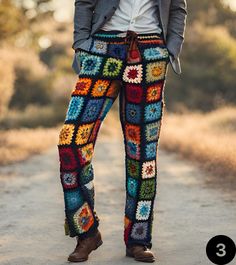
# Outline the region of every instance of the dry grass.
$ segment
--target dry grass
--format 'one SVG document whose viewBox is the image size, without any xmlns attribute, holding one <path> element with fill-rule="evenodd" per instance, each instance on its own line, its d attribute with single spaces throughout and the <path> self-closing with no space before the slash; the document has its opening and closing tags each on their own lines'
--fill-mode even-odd
<svg viewBox="0 0 236 265">
<path fill-rule="evenodd" d="M 5 165 L 24 160 L 32 156 L 32 155 L 41 153 L 48 148 L 53 145 L 57 144 L 58 134 L 58 128 L 51 128 L 47 129 L 43 128 L 30 129 L 26 128 L 19 129 L 15 129 L 3 131 L 0 131 L 0 165 Z"/>
<path fill-rule="evenodd" d="M 226 177 L 233 180 L 236 173 L 236 157 L 235 153 L 236 147 L 236 107 L 224 107 L 217 110 L 207 113 L 209 114 L 197 113 L 173 114 L 167 113 L 165 115 L 160 138 L 160 146 L 169 151 L 173 151 L 191 160 L 201 162 L 201 167 L 210 171 L 219 176 Z"/>
<path fill-rule="evenodd" d="M 0 130 L 0 166 L 1 166 L 25 160 L 33 155 L 42 153 L 52 147 L 57 145 L 60 130 L 63 124 L 63 122 L 57 126 L 53 128 L 46 128 L 40 127 L 33 129 L 29 128 L 25 128 L 4 130 Z M 117 113 L 113 111 L 110 111 L 103 123 L 101 127 L 99 135 L 99 139 L 104 140 L 115 140 L 119 138 L 121 134 L 119 126 Z"/>
</svg>

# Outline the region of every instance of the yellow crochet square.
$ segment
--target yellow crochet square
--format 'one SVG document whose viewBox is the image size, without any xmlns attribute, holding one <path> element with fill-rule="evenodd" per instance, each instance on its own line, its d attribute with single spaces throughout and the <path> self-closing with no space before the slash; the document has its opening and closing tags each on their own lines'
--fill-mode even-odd
<svg viewBox="0 0 236 265">
<path fill-rule="evenodd" d="M 87 143 L 91 132 L 94 125 L 94 123 L 90 123 L 92 124 L 84 124 L 78 127 L 78 130 L 76 135 L 76 139 L 75 141 L 77 145 L 83 144 Z"/>
<path fill-rule="evenodd" d="M 62 127 L 62 128 L 59 134 L 59 145 L 60 145 L 69 144 L 67 145 L 71 144 L 71 141 L 73 136 L 75 125 L 71 124 L 64 124 Z"/>
<path fill-rule="evenodd" d="M 159 61 L 161 62 L 156 62 L 147 64 L 146 69 L 146 80 L 147 82 L 151 82 L 163 79 L 165 77 L 166 67 L 166 61 Z"/>
</svg>

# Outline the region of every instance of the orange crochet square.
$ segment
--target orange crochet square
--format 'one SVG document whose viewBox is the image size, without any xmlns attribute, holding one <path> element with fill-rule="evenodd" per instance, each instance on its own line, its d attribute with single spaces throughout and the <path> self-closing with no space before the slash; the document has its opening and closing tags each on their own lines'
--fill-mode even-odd
<svg viewBox="0 0 236 265">
<path fill-rule="evenodd" d="M 130 124 L 126 124 L 125 127 L 125 131 L 126 139 L 129 140 L 130 140 L 136 143 L 140 143 L 141 136 L 140 127 L 135 125 Z"/>
<path fill-rule="evenodd" d="M 79 78 L 76 84 L 75 88 L 72 92 L 72 95 L 87 95 L 92 82 L 93 81 L 89 78 Z"/>
<path fill-rule="evenodd" d="M 92 93 L 91 93 L 93 97 L 97 97 L 102 96 L 105 94 L 106 90 L 109 85 L 109 81 L 105 80 L 97 80 L 92 90 Z"/>
<path fill-rule="evenodd" d="M 163 82 L 162 82 L 160 83 L 159 83 L 149 87 L 147 90 L 147 102 L 151 102 L 160 100 L 161 96 L 162 89 L 163 85 Z"/>
</svg>

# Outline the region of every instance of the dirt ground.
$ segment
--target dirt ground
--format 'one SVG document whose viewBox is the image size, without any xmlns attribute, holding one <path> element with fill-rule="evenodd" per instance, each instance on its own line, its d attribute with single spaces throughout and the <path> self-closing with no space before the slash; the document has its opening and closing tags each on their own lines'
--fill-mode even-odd
<svg viewBox="0 0 236 265">
<path fill-rule="evenodd" d="M 34 156 L 27 161 L 0 168 L 0 265 L 57 265 L 68 264 L 67 256 L 73 249 L 75 245 L 75 239 L 64 236 L 64 209 L 62 188 L 59 179 L 59 172 L 57 148 L 55 146 L 43 154 Z M 228 189 L 227 191 L 216 185 L 212 187 L 206 183 L 207 175 L 190 162 L 182 160 L 174 154 L 167 153 L 160 149 L 158 155 L 158 187 L 155 205 L 155 211 L 153 235 L 153 250 L 157 258 L 156 263 L 163 265 L 182 265 L 213 264 L 206 258 L 205 247 L 210 238 L 219 234 L 225 234 L 236 240 L 235 218 L 236 214 L 236 198 Z M 100 229 L 102 233 L 104 244 L 97 250 L 91 254 L 87 263 L 96 265 L 105 264 L 125 265 L 138 263 L 131 258 L 125 257 L 125 249 L 123 239 L 123 221 L 125 197 L 124 158 L 124 147 L 119 137 L 114 137 L 110 139 L 101 136 L 97 141 L 94 154 L 95 188 L 95 207 L 100 220 Z"/>
</svg>

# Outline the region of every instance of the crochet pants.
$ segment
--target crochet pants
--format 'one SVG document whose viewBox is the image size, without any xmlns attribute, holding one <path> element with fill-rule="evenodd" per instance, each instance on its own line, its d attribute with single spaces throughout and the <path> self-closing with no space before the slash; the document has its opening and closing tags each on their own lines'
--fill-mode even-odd
<svg viewBox="0 0 236 265">
<path fill-rule="evenodd" d="M 76 84 L 72 91 L 64 123 L 60 131 L 58 146 L 60 165 L 60 178 L 63 189 L 65 208 L 65 234 L 74 237 L 84 238 L 93 234 L 98 226 L 100 221 L 94 208 L 94 187 L 93 183 L 94 175 L 92 160 L 96 141 L 100 126 L 119 94 L 119 115 L 124 138 L 125 152 L 126 196 L 124 220 L 124 241 L 126 245 L 139 244 L 152 248 L 152 230 L 157 181 L 157 148 L 163 113 L 164 103 L 164 91 L 165 79 L 169 61 L 169 54 L 161 34 L 154 33 L 150 34 L 138 34 L 132 31 L 123 32 L 119 31 L 105 31 L 101 30 L 93 35 L 93 40 L 89 50 L 78 49 L 77 56 L 80 70 Z"/>
</svg>

